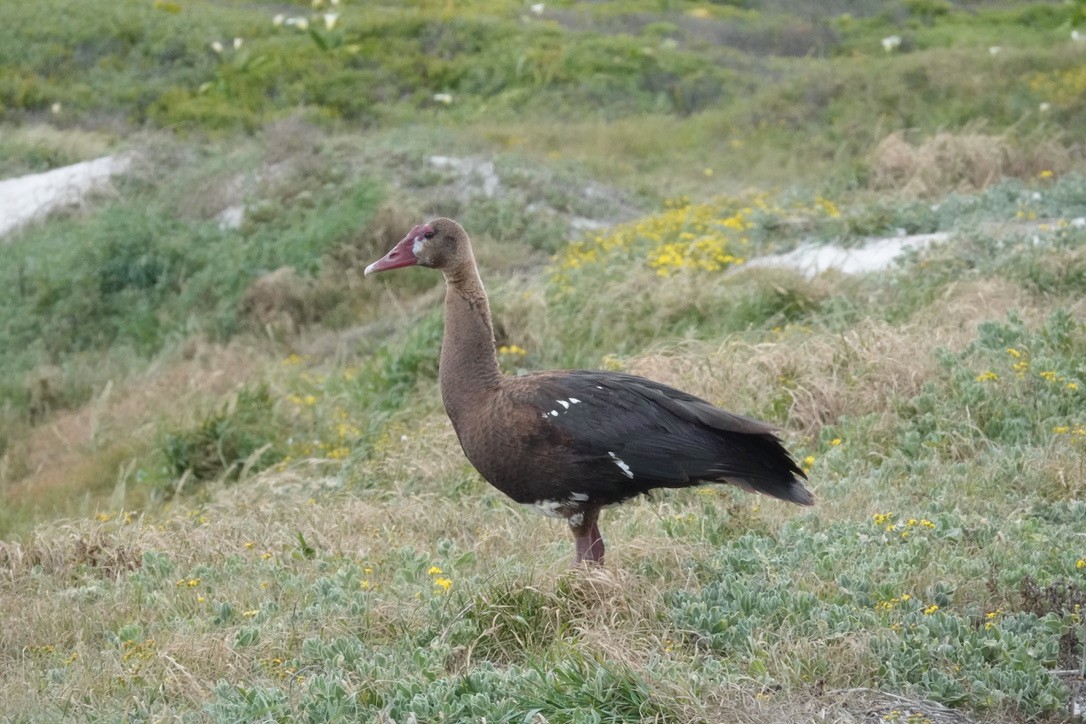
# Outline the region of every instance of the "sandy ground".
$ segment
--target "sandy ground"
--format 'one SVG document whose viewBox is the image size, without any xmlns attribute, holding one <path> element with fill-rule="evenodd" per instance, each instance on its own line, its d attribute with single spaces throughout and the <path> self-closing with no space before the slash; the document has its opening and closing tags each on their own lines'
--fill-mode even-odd
<svg viewBox="0 0 1086 724">
<path fill-rule="evenodd" d="M 132 161 L 130 156 L 105 156 L 104 157 L 43 172 L 0 181 L 0 241 L 10 232 L 33 220 L 44 217 L 51 211 L 62 206 L 79 203 L 92 191 L 105 185 L 113 175 L 121 173 L 127 169 Z"/>
</svg>

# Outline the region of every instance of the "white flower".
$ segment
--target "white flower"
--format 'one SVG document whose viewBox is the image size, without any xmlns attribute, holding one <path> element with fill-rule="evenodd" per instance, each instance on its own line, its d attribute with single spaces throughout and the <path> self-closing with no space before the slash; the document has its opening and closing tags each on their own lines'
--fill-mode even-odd
<svg viewBox="0 0 1086 724">
<path fill-rule="evenodd" d="M 1002 50 L 1001 46 L 992 46 L 988 48 L 990 55 L 994 56 L 1000 53 Z"/>
<path fill-rule="evenodd" d="M 240 37 L 235 37 L 233 40 L 233 47 L 235 50 L 240 49 L 243 43 L 243 39 Z"/>
<path fill-rule="evenodd" d="M 1079 42 L 1086 41 L 1086 34 L 1082 33 L 1077 30 L 1071 30 L 1071 39 L 1075 42 Z"/>
<path fill-rule="evenodd" d="M 290 17 L 285 20 L 285 25 L 290 26 L 294 26 L 301 30 L 305 30 L 308 29 L 308 19 L 303 17 Z"/>
<path fill-rule="evenodd" d="M 531 5 L 529 9 L 533 13 L 537 15 L 543 14 L 545 7 L 545 3 L 536 3 Z"/>
<path fill-rule="evenodd" d="M 437 93 L 433 95 L 433 101 L 447 105 L 451 104 L 453 100 L 453 96 L 448 93 Z"/>
<path fill-rule="evenodd" d="M 62 106 L 60 102 L 55 102 L 51 105 L 50 109 L 53 114 L 58 114 L 62 111 Z"/>
<path fill-rule="evenodd" d="M 886 52 L 890 52 L 898 48 L 901 44 L 902 40 L 900 36 L 896 35 L 892 35 L 882 39 L 881 44 Z"/>
<path fill-rule="evenodd" d="M 328 12 L 323 15 L 323 18 L 326 30 L 331 30 L 335 27 L 338 17 L 338 13 L 332 12 Z"/>
<path fill-rule="evenodd" d="M 223 52 L 224 48 L 223 44 L 219 41 L 215 40 L 209 44 L 210 49 L 217 54 L 221 54 Z"/>
<path fill-rule="evenodd" d="M 340 0 L 330 0 L 330 4 L 333 6 L 337 6 L 340 4 Z"/>
<path fill-rule="evenodd" d="M 272 21 L 274 26 L 282 26 L 287 18 L 285 16 L 282 12 L 273 16 Z"/>
<path fill-rule="evenodd" d="M 1039 104 L 1039 111 L 1043 113 L 1049 111 L 1052 105 L 1048 102 L 1043 102 Z"/>
</svg>

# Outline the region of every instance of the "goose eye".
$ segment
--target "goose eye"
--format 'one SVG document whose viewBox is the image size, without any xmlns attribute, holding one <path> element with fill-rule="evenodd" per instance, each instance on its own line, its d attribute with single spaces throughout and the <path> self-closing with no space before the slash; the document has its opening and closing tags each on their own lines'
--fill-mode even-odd
<svg viewBox="0 0 1086 724">
<path fill-rule="evenodd" d="M 428 231 L 423 235 L 425 239 L 429 239 L 433 238 L 435 234 L 434 233 L 433 231 Z"/>
</svg>

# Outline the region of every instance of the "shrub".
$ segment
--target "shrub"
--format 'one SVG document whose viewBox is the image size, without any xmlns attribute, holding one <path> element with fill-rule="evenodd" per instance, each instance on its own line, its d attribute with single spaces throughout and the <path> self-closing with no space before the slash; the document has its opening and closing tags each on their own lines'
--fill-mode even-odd
<svg viewBox="0 0 1086 724">
<path fill-rule="evenodd" d="M 194 428 L 172 431 L 165 434 L 162 445 L 169 480 L 189 478 L 198 483 L 219 479 L 237 480 L 244 471 L 258 471 L 279 460 L 283 455 L 278 449 L 282 432 L 273 400 L 266 385 L 261 385 L 251 388 L 245 388 L 218 410 L 208 415 Z M 168 492 L 183 492 L 179 488 Z"/>
</svg>

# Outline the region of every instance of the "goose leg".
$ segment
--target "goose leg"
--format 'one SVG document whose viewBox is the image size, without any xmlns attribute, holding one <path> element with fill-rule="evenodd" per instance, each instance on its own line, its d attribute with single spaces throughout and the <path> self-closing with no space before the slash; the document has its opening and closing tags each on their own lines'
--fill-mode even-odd
<svg viewBox="0 0 1086 724">
<path fill-rule="evenodd" d="M 575 540 L 575 559 L 573 565 L 577 566 L 585 562 L 603 566 L 605 548 L 603 540 L 597 524 L 599 508 L 592 508 L 583 510 L 581 519 L 576 526 L 570 521 L 571 531 Z"/>
</svg>

